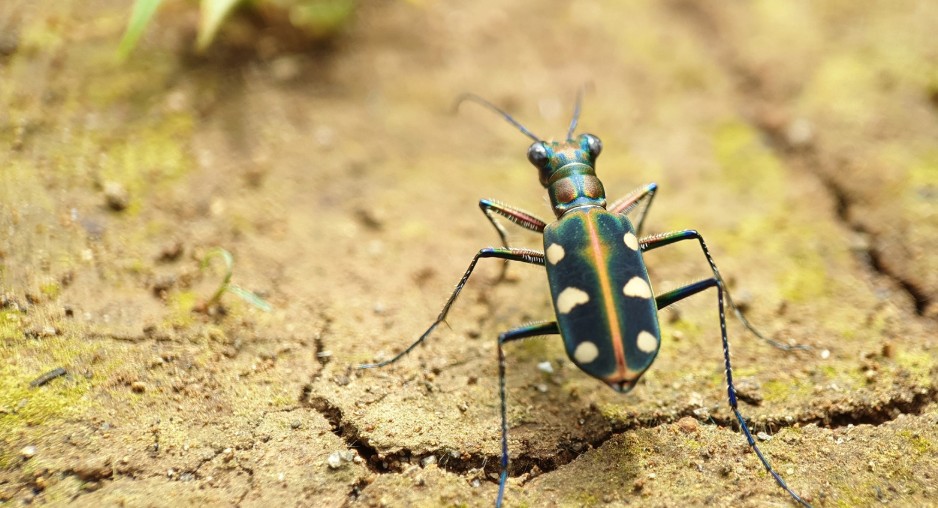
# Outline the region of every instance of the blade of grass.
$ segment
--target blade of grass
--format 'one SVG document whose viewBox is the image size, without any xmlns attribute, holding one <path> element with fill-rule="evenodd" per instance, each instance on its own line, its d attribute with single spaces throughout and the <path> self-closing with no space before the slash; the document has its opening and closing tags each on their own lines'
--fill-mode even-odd
<svg viewBox="0 0 938 508">
<path fill-rule="evenodd" d="M 201 0 L 201 11 L 199 31 L 196 44 L 197 51 L 202 52 L 210 45 L 218 31 L 223 21 L 229 16 L 231 12 L 242 0 Z"/>
<path fill-rule="evenodd" d="M 122 61 L 126 59 L 136 46 L 139 40 L 156 11 L 162 2 L 162 0 L 136 0 L 133 6 L 129 22 L 122 39 L 117 49 L 118 58 Z"/>
<path fill-rule="evenodd" d="M 227 290 L 239 297 L 243 300 L 261 310 L 265 312 L 270 312 L 272 309 L 271 305 L 257 295 L 234 284 L 227 285 Z"/>
<path fill-rule="evenodd" d="M 233 257 L 230 252 L 222 248 L 213 248 L 206 254 L 202 260 L 201 267 L 204 270 L 209 264 L 212 258 L 217 256 L 223 259 L 225 266 L 225 275 L 212 297 L 207 301 L 211 306 L 218 303 L 223 293 L 228 289 L 233 272 Z"/>
<path fill-rule="evenodd" d="M 208 267 L 213 257 L 221 257 L 225 265 L 225 276 L 213 295 L 207 302 L 206 307 L 218 305 L 223 294 L 227 291 L 237 296 L 248 303 L 263 311 L 268 312 L 273 308 L 264 300 L 252 292 L 230 283 L 233 273 L 233 255 L 225 249 L 217 247 L 207 252 L 202 260 L 200 268 L 203 270 Z"/>
</svg>

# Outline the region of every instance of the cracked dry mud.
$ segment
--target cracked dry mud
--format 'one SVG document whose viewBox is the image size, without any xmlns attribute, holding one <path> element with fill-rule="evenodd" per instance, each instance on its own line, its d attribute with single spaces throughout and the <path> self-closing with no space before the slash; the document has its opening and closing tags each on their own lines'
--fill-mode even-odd
<svg viewBox="0 0 938 508">
<path fill-rule="evenodd" d="M 0 504 L 162 505 L 487 506 L 495 498 L 499 453 L 495 337 L 499 331 L 551 315 L 544 274 L 537 267 L 511 266 L 507 282 L 493 285 L 500 266 L 482 263 L 443 328 L 402 363 L 365 373 L 352 367 L 402 350 L 428 326 L 476 250 L 498 240 L 475 203 L 488 196 L 549 217 L 535 172 L 524 159 L 525 137 L 479 107 L 451 114 L 452 100 L 466 90 L 489 97 L 543 137 L 559 135 L 566 127 L 575 89 L 590 82 L 580 126 L 605 142 L 597 169 L 611 199 L 651 180 L 660 185 L 647 230 L 699 229 L 751 321 L 778 341 L 811 345 L 813 351 L 786 353 L 762 344 L 733 319 L 729 329 L 742 408 L 768 457 L 794 490 L 817 506 L 938 505 L 938 310 L 938 44 L 932 34 L 938 6 L 927 2 L 579 2 L 451 3 L 367 2 L 340 39 L 302 52 L 293 38 L 238 17 L 205 57 L 190 54 L 196 19 L 186 3 L 169 4 L 128 63 L 112 58 L 129 9 L 122 1 L 56 2 L 54 6 L 16 0 L 0 4 L 0 154 Z M 792 503 L 764 472 L 733 425 L 726 403 L 714 297 L 703 295 L 661 313 L 664 344 L 656 363 L 633 392 L 622 397 L 574 369 L 557 338 L 527 341 L 508 349 L 511 467 L 506 506 L 681 505 L 781 506 Z M 199 259 L 218 245 L 235 258 L 233 282 L 264 297 L 274 308 L 266 314 L 229 294 L 210 315 L 192 311 L 217 285 L 220 267 L 200 272 Z M 707 276 L 706 262 L 693 246 L 675 246 L 645 256 L 657 291 Z M 512 229 L 512 242 L 537 247 L 537 237 Z"/>
</svg>

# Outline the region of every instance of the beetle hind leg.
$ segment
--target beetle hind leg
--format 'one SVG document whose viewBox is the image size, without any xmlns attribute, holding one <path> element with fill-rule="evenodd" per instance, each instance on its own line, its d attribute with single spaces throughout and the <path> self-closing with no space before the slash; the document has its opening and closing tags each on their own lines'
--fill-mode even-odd
<svg viewBox="0 0 938 508">
<path fill-rule="evenodd" d="M 507 417 L 507 397 L 505 376 L 506 372 L 506 359 L 502 345 L 508 342 L 539 336 L 560 334 L 556 322 L 543 321 L 533 323 L 516 328 L 501 334 L 498 339 L 498 352 L 499 386 L 501 422 L 501 440 L 502 454 L 500 463 L 501 469 L 499 480 L 499 489 L 495 507 L 501 507 L 505 486 L 507 480 L 509 459 L 508 455 L 507 434 L 508 430 Z"/>
<path fill-rule="evenodd" d="M 662 294 L 656 297 L 656 302 L 660 309 L 710 288 L 717 288 L 718 303 L 727 389 L 728 403 L 736 418 L 742 432 L 751 448 L 757 456 L 767 472 L 771 475 L 777 484 L 802 506 L 810 507 L 811 506 L 793 491 L 773 468 L 756 443 L 746 421 L 738 409 L 737 395 L 732 375 L 732 371 L 724 308 L 724 290 L 721 282 L 714 277 L 685 286 Z"/>
<path fill-rule="evenodd" d="M 679 301 L 699 293 L 710 288 L 717 288 L 718 306 L 725 369 L 728 403 L 734 414 L 747 443 L 757 456 L 765 469 L 773 478 L 777 484 L 791 496 L 793 500 L 803 506 L 811 506 L 793 491 L 773 468 L 758 446 L 752 435 L 748 425 L 738 409 L 737 394 L 733 380 L 728 338 L 727 334 L 724 301 L 724 293 L 731 304 L 725 286 L 701 236 L 696 231 L 689 230 L 679 232 L 663 234 L 645 238 L 640 241 L 643 250 L 648 250 L 682 240 L 689 239 L 698 239 L 715 275 L 708 279 L 684 286 L 657 296 L 656 300 L 659 310 Z"/>
</svg>

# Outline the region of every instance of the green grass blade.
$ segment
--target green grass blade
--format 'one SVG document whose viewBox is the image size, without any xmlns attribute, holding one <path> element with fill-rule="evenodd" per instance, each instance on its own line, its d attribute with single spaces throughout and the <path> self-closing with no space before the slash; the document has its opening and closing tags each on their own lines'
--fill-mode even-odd
<svg viewBox="0 0 938 508">
<path fill-rule="evenodd" d="M 213 305 L 219 302 L 222 295 L 230 285 L 230 280 L 233 274 L 233 257 L 230 252 L 222 248 L 213 248 L 202 258 L 201 269 L 205 269 L 209 264 L 212 258 L 219 257 L 223 259 L 225 266 L 225 275 L 212 297 L 208 300 L 209 304 Z"/>
<path fill-rule="evenodd" d="M 227 286 L 227 291 L 236 295 L 248 303 L 265 312 L 270 312 L 272 309 L 271 305 L 257 295 L 236 285 L 231 284 Z"/>
<path fill-rule="evenodd" d="M 139 40 L 156 11 L 162 2 L 162 0 L 135 0 L 129 21 L 123 37 L 118 47 L 118 58 L 122 61 L 126 59 L 136 46 Z"/>
<path fill-rule="evenodd" d="M 229 16 L 231 12 L 242 0 L 201 0 L 201 6 L 200 23 L 196 46 L 197 51 L 202 52 L 210 45 L 218 31 L 223 21 Z"/>
</svg>

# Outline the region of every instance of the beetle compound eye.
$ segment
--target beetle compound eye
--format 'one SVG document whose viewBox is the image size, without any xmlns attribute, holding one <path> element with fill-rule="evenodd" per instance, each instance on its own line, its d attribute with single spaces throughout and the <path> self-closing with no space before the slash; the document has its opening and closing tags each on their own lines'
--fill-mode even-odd
<svg viewBox="0 0 938 508">
<path fill-rule="evenodd" d="M 590 153 L 594 159 L 601 153 L 602 149 L 602 144 L 601 140 L 597 137 L 593 135 L 589 134 L 583 134 L 581 137 L 582 140 L 581 145 L 585 145 L 585 147 Z"/>
<path fill-rule="evenodd" d="M 547 148 L 545 147 L 543 143 L 538 142 L 531 145 L 527 153 L 528 160 L 536 167 L 540 169 L 546 167 L 549 161 L 549 156 Z"/>
</svg>

